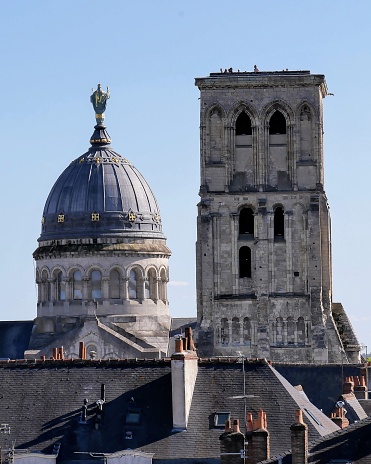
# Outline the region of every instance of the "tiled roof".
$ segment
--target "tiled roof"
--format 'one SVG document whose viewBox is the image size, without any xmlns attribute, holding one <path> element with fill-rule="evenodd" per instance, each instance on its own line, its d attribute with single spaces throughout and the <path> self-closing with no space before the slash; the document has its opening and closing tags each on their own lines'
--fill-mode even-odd
<svg viewBox="0 0 371 464">
<path fill-rule="evenodd" d="M 199 359 L 198 374 L 194 391 L 187 430 L 183 432 L 172 432 L 171 368 L 170 359 L 156 361 L 147 360 L 87 361 L 50 361 L 33 363 L 24 361 L 0 363 L 0 400 L 1 422 L 11 425 L 11 439 L 16 441 L 16 447 L 50 451 L 53 443 L 61 441 L 60 460 L 76 459 L 76 452 L 113 452 L 128 448 L 154 453 L 155 461 L 177 461 L 186 459 L 201 462 L 210 462 L 219 460 L 219 437 L 223 430 L 214 427 L 214 412 L 230 412 L 232 418 L 244 422 L 244 377 L 242 364 L 235 359 Z M 246 398 L 247 408 L 256 417 L 260 407 L 266 411 L 271 440 L 272 453 L 279 453 L 290 448 L 290 437 L 287 431 L 293 421 L 298 405 L 311 411 L 322 425 L 318 426 L 304 413 L 304 419 L 308 424 L 311 441 L 335 430 L 336 426 L 292 387 L 266 361 L 245 361 L 246 394 L 254 396 Z M 97 408 L 96 402 L 101 396 L 101 384 L 105 385 L 106 397 L 100 430 L 95 430 Z M 129 408 L 140 411 L 141 417 L 139 424 L 126 423 L 126 416 Z M 80 424 L 81 410 L 84 398 L 88 399 L 88 424 Z"/>
<path fill-rule="evenodd" d="M 331 412 L 342 391 L 343 382 L 346 377 L 351 376 L 360 375 L 360 365 L 340 364 L 328 364 L 324 365 L 304 364 L 294 364 L 274 363 L 273 365 L 277 371 L 281 373 L 293 386 L 301 385 L 305 393 L 309 399 L 315 406 L 323 411 L 326 415 L 330 415 Z"/>
</svg>

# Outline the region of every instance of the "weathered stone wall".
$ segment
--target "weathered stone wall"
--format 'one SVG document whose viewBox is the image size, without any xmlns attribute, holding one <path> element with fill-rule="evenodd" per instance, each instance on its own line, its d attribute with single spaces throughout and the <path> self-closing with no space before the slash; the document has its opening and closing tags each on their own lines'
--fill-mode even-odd
<svg viewBox="0 0 371 464">
<path fill-rule="evenodd" d="M 198 208 L 197 266 L 197 288 L 200 352 L 210 354 L 211 350 L 206 345 L 212 341 L 214 355 L 232 355 L 241 350 L 246 356 L 261 357 L 283 361 L 329 362 L 340 361 L 341 343 L 331 313 L 331 301 L 332 293 L 330 220 L 327 201 L 323 188 L 323 130 L 322 101 L 327 91 L 323 75 L 312 75 L 308 72 L 283 72 L 279 73 L 243 73 L 213 74 L 206 78 L 195 79 L 201 93 L 201 173 L 200 202 Z M 252 212 L 253 230 L 241 233 L 242 210 Z M 241 130 L 241 121 L 250 120 Z"/>
</svg>

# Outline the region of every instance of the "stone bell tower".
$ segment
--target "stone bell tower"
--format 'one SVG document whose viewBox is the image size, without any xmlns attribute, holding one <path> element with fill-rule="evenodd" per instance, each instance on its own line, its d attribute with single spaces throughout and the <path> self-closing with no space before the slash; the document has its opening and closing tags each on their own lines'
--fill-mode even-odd
<svg viewBox="0 0 371 464">
<path fill-rule="evenodd" d="M 208 77 L 196 79 L 196 86 L 201 90 L 201 184 L 198 211 L 197 263 L 198 351 L 206 355 L 235 355 L 238 351 L 249 357 L 264 357 L 276 361 L 325 363 L 358 360 L 359 346 L 352 331 L 353 344 L 346 344 L 340 335 L 332 314 L 331 234 L 329 208 L 324 190 L 322 101 L 327 93 L 325 77 L 305 71 L 235 73 L 230 71 L 222 73 L 213 73 Z"/>
</svg>

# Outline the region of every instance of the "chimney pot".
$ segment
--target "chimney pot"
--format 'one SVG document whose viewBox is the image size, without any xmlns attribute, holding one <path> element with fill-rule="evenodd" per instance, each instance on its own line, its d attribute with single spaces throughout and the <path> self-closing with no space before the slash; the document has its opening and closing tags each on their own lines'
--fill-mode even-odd
<svg viewBox="0 0 371 464">
<path fill-rule="evenodd" d="M 233 432 L 240 432 L 239 423 L 239 419 L 235 419 L 234 421 L 233 419 Z"/>
<path fill-rule="evenodd" d="M 175 352 L 177 353 L 181 353 L 183 350 L 183 342 L 181 338 L 177 338 L 176 340 L 175 338 Z"/>
<path fill-rule="evenodd" d="M 231 428 L 231 423 L 229 419 L 227 419 L 225 423 L 225 432 L 230 432 Z"/>
</svg>

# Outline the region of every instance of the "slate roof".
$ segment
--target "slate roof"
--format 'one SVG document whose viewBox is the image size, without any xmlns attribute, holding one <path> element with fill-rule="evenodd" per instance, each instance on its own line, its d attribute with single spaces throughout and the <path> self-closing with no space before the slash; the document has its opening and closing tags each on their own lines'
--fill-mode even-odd
<svg viewBox="0 0 371 464">
<path fill-rule="evenodd" d="M 24 351 L 27 350 L 29 343 L 33 325 L 33 321 L 0 321 L 0 358 L 20 359 L 24 357 Z"/>
<path fill-rule="evenodd" d="M 17 448 L 28 448 L 50 452 L 55 441 L 61 441 L 60 457 L 61 461 L 76 459 L 76 452 L 102 452 L 109 453 L 128 448 L 154 453 L 154 461 L 166 462 L 186 460 L 211 463 L 219 461 L 219 437 L 223 430 L 214 426 L 214 412 L 230 412 L 232 419 L 239 418 L 243 424 L 244 414 L 243 383 L 244 379 L 242 364 L 235 359 L 213 359 L 209 360 L 200 359 L 187 430 L 182 432 L 172 431 L 171 364 L 169 359 L 153 361 L 149 360 L 85 361 L 77 360 L 28 362 L 23 360 L 0 364 L 0 423 L 9 423 Z M 290 436 L 286 432 L 293 421 L 298 406 L 312 413 L 319 421 L 319 425 L 304 411 L 304 420 L 308 423 L 310 440 L 314 440 L 337 429 L 334 423 L 312 405 L 270 366 L 266 362 L 254 361 L 244 363 L 246 379 L 246 394 L 254 396 L 247 398 L 247 409 L 256 417 L 260 407 L 266 411 L 271 438 L 272 453 L 278 453 L 290 448 Z M 101 384 L 105 385 L 106 397 L 100 431 L 95 429 L 97 408 L 96 401 L 101 397 Z M 139 424 L 127 423 L 126 418 L 128 410 L 140 411 L 141 417 Z M 88 420 L 86 424 L 79 423 L 84 398 L 88 398 Z M 131 432 L 132 439 L 127 439 L 127 432 Z"/>
<path fill-rule="evenodd" d="M 360 420 L 368 417 L 365 411 L 360 403 L 356 397 L 354 393 L 349 393 L 347 394 L 343 394 L 339 397 L 339 401 L 343 401 L 345 403 L 344 407 L 346 411 L 345 417 L 348 419 L 350 424 Z M 334 409 L 335 411 L 335 406 Z"/>
<path fill-rule="evenodd" d="M 342 364 L 327 364 L 323 365 L 305 364 L 294 364 L 274 363 L 273 365 L 277 371 L 283 375 L 293 386 L 301 385 L 305 393 L 309 399 L 315 406 L 323 411 L 326 415 L 330 414 L 336 402 L 342 393 L 342 388 L 345 377 L 360 375 L 360 365 Z"/>
<path fill-rule="evenodd" d="M 145 237 L 163 238 L 159 208 L 155 197 L 150 187 L 140 172 L 134 167 L 132 163 L 113 150 L 109 144 L 110 140 L 108 135 L 102 143 L 93 143 L 89 150 L 71 162 L 61 174 L 52 188 L 46 201 L 43 213 L 42 231 L 39 241 L 48 240 L 86 237 L 93 238 L 108 236 L 130 236 L 137 235 Z M 99 219 L 92 220 L 92 213 L 99 213 Z M 63 215 L 63 220 L 59 220 L 59 215 Z"/>
<path fill-rule="evenodd" d="M 371 416 L 345 428 L 337 431 L 317 440 L 310 442 L 308 446 L 308 463 L 317 464 L 326 464 L 332 462 L 342 463 L 351 462 L 361 464 L 369 464 L 371 461 Z M 274 464 L 280 462 L 283 464 L 291 464 L 292 460 L 291 449 L 279 456 L 274 456 L 270 459 L 262 462 L 261 464 Z M 285 432 L 290 435 L 290 429 Z"/>
</svg>

